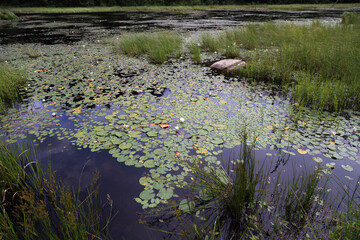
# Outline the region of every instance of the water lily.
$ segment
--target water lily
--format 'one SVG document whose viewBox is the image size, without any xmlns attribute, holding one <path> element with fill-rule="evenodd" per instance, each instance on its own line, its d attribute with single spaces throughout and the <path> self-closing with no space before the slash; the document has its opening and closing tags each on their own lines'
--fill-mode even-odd
<svg viewBox="0 0 360 240">
<path fill-rule="evenodd" d="M 355 132 L 357 131 L 357 128 L 355 127 L 353 127 L 352 131 Z"/>
<path fill-rule="evenodd" d="M 178 130 L 180 128 L 177 126 L 175 126 L 175 129 Z"/>
<path fill-rule="evenodd" d="M 54 113 L 53 111 L 52 116 L 55 117 L 56 115 L 55 111 Z"/>
<path fill-rule="evenodd" d="M 184 122 L 186 120 L 184 118 L 180 118 L 180 122 Z"/>
</svg>

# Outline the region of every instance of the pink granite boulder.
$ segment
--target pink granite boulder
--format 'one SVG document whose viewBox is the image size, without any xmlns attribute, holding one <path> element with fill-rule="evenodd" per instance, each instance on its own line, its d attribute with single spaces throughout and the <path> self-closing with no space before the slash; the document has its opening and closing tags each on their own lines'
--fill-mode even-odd
<svg viewBox="0 0 360 240">
<path fill-rule="evenodd" d="M 246 66 L 246 62 L 236 59 L 223 59 L 212 64 L 210 67 L 213 70 L 220 71 L 233 71 L 234 69 L 245 68 Z"/>
</svg>

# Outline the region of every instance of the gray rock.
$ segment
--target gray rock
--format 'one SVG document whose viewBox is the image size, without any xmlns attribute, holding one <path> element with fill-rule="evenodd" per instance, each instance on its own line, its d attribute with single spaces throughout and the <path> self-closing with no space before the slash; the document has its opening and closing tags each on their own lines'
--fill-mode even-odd
<svg viewBox="0 0 360 240">
<path fill-rule="evenodd" d="M 242 61 L 243 60 L 231 59 L 223 59 L 212 64 L 210 67 L 212 70 L 223 71 L 233 71 L 234 69 L 245 68 L 246 68 L 246 62 Z"/>
</svg>

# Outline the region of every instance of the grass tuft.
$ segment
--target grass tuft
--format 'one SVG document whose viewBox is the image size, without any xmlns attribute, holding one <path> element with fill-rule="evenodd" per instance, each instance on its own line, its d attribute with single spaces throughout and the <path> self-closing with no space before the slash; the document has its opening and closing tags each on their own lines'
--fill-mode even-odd
<svg viewBox="0 0 360 240">
<path fill-rule="evenodd" d="M 137 33 L 125 34 L 121 36 L 119 40 L 113 42 L 114 47 L 118 50 L 127 55 L 136 57 L 144 55 L 148 57 L 149 61 L 153 63 L 163 63 L 168 60 L 171 56 L 180 57 L 181 53 L 182 39 L 177 33 L 171 32 L 159 32 L 155 33 Z"/>
<path fill-rule="evenodd" d="M 26 83 L 27 80 L 26 75 L 23 71 L 19 71 L 16 69 L 8 65 L 4 64 L 0 64 L 0 112 L 4 112 L 6 110 L 7 106 L 9 106 L 14 102 L 20 100 L 19 90 L 20 90 L 22 86 Z"/>
<path fill-rule="evenodd" d="M 194 44 L 189 45 L 189 47 L 188 47 L 190 51 L 191 55 L 191 57 L 194 63 L 199 64 L 203 63 L 202 62 L 201 50 L 199 46 L 197 44 L 193 43 Z"/>
<path fill-rule="evenodd" d="M 109 239 L 107 228 L 110 219 L 102 219 L 101 206 L 99 201 L 98 174 L 94 175 L 93 182 L 89 188 L 85 198 L 79 198 L 79 191 L 77 195 L 61 184 L 56 182 L 54 176 L 49 168 L 47 173 L 43 172 L 34 154 L 28 150 L 23 151 L 19 154 L 16 150 L 12 151 L 2 143 L 0 145 L 0 186 L 2 194 L 2 200 L 0 206 L 0 228 L 1 236 L 5 239 L 77 239 L 81 240 L 90 239 Z"/>
<path fill-rule="evenodd" d="M 11 20 L 18 19 L 18 16 L 17 16 L 12 12 L 8 10 L 1 10 L 0 8 L 0 20 Z"/>
<path fill-rule="evenodd" d="M 360 15 L 358 13 L 354 12 L 345 12 L 345 13 L 341 15 L 342 19 L 341 23 L 347 25 L 351 24 L 355 24 L 359 25 L 360 23 Z"/>
</svg>

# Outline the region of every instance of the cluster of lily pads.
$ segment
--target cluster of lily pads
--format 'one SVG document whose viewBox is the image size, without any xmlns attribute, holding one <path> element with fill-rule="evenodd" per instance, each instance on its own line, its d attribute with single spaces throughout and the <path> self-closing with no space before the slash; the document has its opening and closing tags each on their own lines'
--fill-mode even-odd
<svg viewBox="0 0 360 240">
<path fill-rule="evenodd" d="M 182 162 L 197 156 L 205 161 L 220 165 L 223 151 L 230 151 L 240 145 L 239 132 L 246 127 L 251 134 L 248 139 L 256 144 L 257 149 L 265 149 L 269 151 L 268 155 L 275 157 L 274 150 L 285 155 L 307 154 L 312 155 L 317 162 L 325 160 L 330 168 L 335 165 L 332 161 L 344 159 L 351 160 L 357 165 L 360 161 L 360 114 L 353 112 L 346 118 L 329 113 L 311 113 L 306 111 L 297 116 L 293 111 L 297 109 L 288 100 L 279 98 L 262 84 L 255 86 L 242 79 L 231 78 L 221 75 L 212 74 L 208 68 L 196 66 L 189 60 L 181 60 L 163 65 L 153 65 L 143 60 L 112 54 L 110 47 L 99 44 L 81 43 L 73 45 L 41 46 L 42 50 L 46 54 L 35 59 L 27 57 L 18 46 L 3 46 L 10 64 L 28 70 L 29 80 L 24 93 L 25 101 L 15 108 L 10 109 L 7 114 L 1 116 L 1 127 L 0 134 L 7 142 L 12 143 L 31 134 L 41 143 L 48 137 L 55 136 L 59 139 L 68 139 L 79 148 L 88 148 L 92 151 L 107 149 L 117 161 L 128 166 L 145 167 L 147 172 L 138 182 L 145 187 L 136 200 L 142 204 L 143 208 L 154 207 L 176 196 L 176 189 L 187 185 L 186 178 L 190 170 Z M 352 171 L 353 166 L 343 164 L 343 168 L 348 171 Z"/>
</svg>

